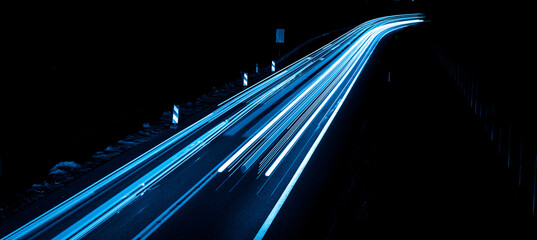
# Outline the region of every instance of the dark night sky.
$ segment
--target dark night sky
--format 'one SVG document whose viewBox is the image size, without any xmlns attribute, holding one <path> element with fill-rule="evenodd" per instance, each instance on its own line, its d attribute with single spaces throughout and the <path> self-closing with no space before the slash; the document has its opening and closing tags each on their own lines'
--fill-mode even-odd
<svg viewBox="0 0 537 240">
<path fill-rule="evenodd" d="M 464 1 L 438 1 L 434 3 L 418 1 L 413 5 L 408 1 L 370 1 L 345 2 L 310 2 L 306 4 L 281 2 L 264 2 L 239 6 L 224 3 L 194 2 L 170 5 L 136 5 L 129 3 L 124 5 L 20 6 L 9 8 L 3 32 L 1 102 L 1 135 L 0 158 L 5 162 L 40 158 L 53 159 L 53 152 L 48 152 L 89 129 L 97 128 L 138 108 L 164 108 L 196 96 L 211 88 L 238 78 L 240 71 L 253 71 L 256 62 L 266 66 L 277 54 L 274 44 L 274 28 L 286 28 L 285 51 L 314 36 L 339 28 L 357 25 L 372 18 L 392 14 L 422 11 L 435 23 L 434 37 L 440 39 L 479 73 L 494 78 L 491 82 L 495 89 L 506 88 L 510 95 L 524 99 L 531 95 L 527 81 L 521 77 L 527 67 L 518 63 L 518 56 L 528 56 L 530 32 L 516 27 L 530 17 L 518 12 L 521 7 L 503 3 L 469 4 Z M 34 151 L 21 151 L 30 148 Z"/>
<path fill-rule="evenodd" d="M 2 173 L 0 179 L 3 187 L 10 181 L 28 185 L 39 180 L 27 176 L 45 175 L 51 166 L 60 161 L 72 160 L 70 156 L 62 156 L 70 142 L 97 130 L 112 136 L 120 137 L 117 127 L 110 125 L 133 112 L 140 110 L 146 114 L 159 114 L 162 110 L 200 95 L 211 88 L 239 78 L 240 71 L 252 71 L 258 61 L 261 67 L 268 65 L 277 54 L 274 42 L 275 28 L 286 28 L 286 42 L 282 50 L 290 49 L 312 37 L 337 28 L 356 25 L 369 17 L 363 16 L 331 19 L 333 12 L 329 11 L 323 16 L 315 16 L 322 10 L 327 10 L 316 5 L 296 8 L 268 7 L 264 4 L 237 6 L 220 3 L 199 3 L 166 5 L 109 5 L 80 5 L 10 6 L 5 8 L 9 13 L 4 24 L 2 54 L 2 86 L 0 90 L 0 108 L 2 113 L 0 118 Z M 131 119 L 135 122 L 141 119 Z"/>
<path fill-rule="evenodd" d="M 285 8 L 273 3 L 238 6 L 223 4 L 188 3 L 188 6 L 137 5 L 25 6 L 14 8 L 8 20 L 6 34 L 8 44 L 4 48 L 3 84 L 2 91 L 3 126 L 12 130 L 12 125 L 23 126 L 23 130 L 34 127 L 48 135 L 61 129 L 104 122 L 138 106 L 168 106 L 198 95 L 210 88 L 238 78 L 240 71 L 253 71 L 256 62 L 265 67 L 277 54 L 274 42 L 274 28 L 287 28 L 287 35 L 283 50 L 289 49 L 312 37 L 337 28 L 356 25 L 379 14 L 364 15 L 353 10 L 351 15 L 336 13 L 334 8 L 318 5 L 313 5 Z M 13 136 L 18 142 L 21 134 L 15 132 Z"/>
</svg>

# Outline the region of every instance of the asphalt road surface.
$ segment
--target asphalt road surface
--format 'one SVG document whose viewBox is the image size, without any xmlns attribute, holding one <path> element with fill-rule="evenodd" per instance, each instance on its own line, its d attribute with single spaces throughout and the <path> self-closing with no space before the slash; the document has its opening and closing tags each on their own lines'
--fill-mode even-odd
<svg viewBox="0 0 537 240">
<path fill-rule="evenodd" d="M 172 236 L 189 239 L 209 238 L 214 239 L 260 239 L 271 234 L 270 230 L 271 224 L 281 222 L 278 214 L 282 206 L 291 207 L 302 203 L 293 201 L 295 195 L 308 189 L 294 189 L 297 182 L 319 184 L 310 173 L 307 178 L 300 178 L 311 160 L 330 162 L 329 158 L 313 158 L 316 149 L 325 135 L 343 104 L 352 104 L 345 101 L 380 40 L 389 33 L 423 22 L 423 14 L 407 14 L 379 18 L 363 23 L 325 46 L 270 76 L 220 104 L 216 110 L 62 203 L 6 236 L 7 239 L 35 238 L 48 239 L 82 238 L 103 239 L 125 239 L 168 238 Z"/>
</svg>

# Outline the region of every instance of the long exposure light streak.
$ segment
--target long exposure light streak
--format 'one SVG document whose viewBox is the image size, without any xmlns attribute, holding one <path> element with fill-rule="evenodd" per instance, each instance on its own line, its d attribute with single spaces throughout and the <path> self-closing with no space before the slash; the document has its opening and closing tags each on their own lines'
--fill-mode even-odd
<svg viewBox="0 0 537 240">
<path fill-rule="evenodd" d="M 364 55 L 365 49 L 358 56 L 364 59 L 353 77 L 344 94 L 337 103 L 337 105 L 327 121 L 303 160 L 274 207 L 256 235 L 254 239 L 262 239 L 265 235 L 287 198 L 308 163 L 331 123 L 341 107 L 350 91 L 358 78 L 359 75 L 373 51 L 377 43 L 388 33 L 410 25 L 424 21 L 421 19 L 414 19 L 412 20 L 402 21 L 383 25 L 374 29 L 363 37 L 369 39 L 363 48 L 368 48 L 370 49 L 368 53 Z M 330 94 L 312 117 L 306 123 L 290 144 L 286 148 L 277 159 L 277 160 L 268 170 L 265 175 L 270 176 L 275 167 L 283 158 L 309 125 L 312 119 L 316 116 L 319 111 L 332 96 L 343 81 L 341 81 Z M 351 71 L 348 71 L 341 79 L 347 79 L 347 77 Z M 351 69 L 352 70 L 359 61 L 355 60 Z M 373 45 L 371 42 L 374 40 Z"/>
<path fill-rule="evenodd" d="M 130 236 L 143 239 L 152 234 L 174 214 L 180 214 L 179 209 L 199 194 L 219 176 L 223 176 L 224 182 L 216 185 L 221 186 L 233 176 L 239 176 L 231 189 L 235 189 L 240 181 L 258 181 L 257 195 L 273 179 L 278 183 L 272 192 L 278 192 L 273 200 L 267 200 L 265 219 L 254 237 L 259 240 L 265 235 L 299 178 L 358 78 L 379 41 L 390 32 L 422 22 L 423 14 L 403 14 L 374 19 L 357 26 L 331 42 L 235 95 L 218 105 L 214 111 L 86 188 L 7 235 L 4 239 L 50 238 L 57 239 L 82 238 L 87 236 L 136 201 L 152 197 L 154 193 L 150 190 L 173 175 L 181 176 L 178 170 L 187 168 L 193 178 L 190 184 L 182 187 L 169 202 L 163 202 L 164 208 L 158 211 L 155 217 L 150 218 L 140 233 Z M 222 157 L 212 157 L 215 152 L 222 152 Z M 280 183 L 286 188 L 276 191 Z M 258 171 L 248 171 L 257 165 Z"/>
</svg>

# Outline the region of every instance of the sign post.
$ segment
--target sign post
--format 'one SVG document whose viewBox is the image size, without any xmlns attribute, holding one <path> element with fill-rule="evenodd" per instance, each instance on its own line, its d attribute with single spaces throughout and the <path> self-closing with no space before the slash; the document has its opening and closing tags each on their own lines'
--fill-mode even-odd
<svg viewBox="0 0 537 240">
<path fill-rule="evenodd" d="M 284 42 L 285 36 L 285 29 L 276 29 L 276 37 L 275 41 L 278 45 L 278 57 L 280 57 L 280 50 L 281 44 L 285 43 Z"/>
</svg>

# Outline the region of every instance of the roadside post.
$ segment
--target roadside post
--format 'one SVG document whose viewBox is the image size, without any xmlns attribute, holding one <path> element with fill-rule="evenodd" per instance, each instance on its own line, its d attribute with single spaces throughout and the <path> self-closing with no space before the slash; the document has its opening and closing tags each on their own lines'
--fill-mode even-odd
<svg viewBox="0 0 537 240">
<path fill-rule="evenodd" d="M 248 86 L 248 73 L 243 73 L 243 86 L 246 87 Z"/>
<path fill-rule="evenodd" d="M 173 125 L 170 127 L 174 128 L 178 128 L 177 127 L 179 116 L 179 105 L 174 105 L 173 109 L 172 122 Z"/>
</svg>

